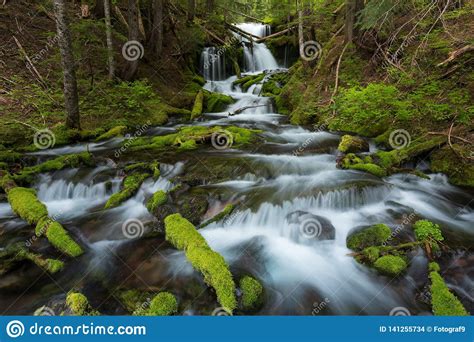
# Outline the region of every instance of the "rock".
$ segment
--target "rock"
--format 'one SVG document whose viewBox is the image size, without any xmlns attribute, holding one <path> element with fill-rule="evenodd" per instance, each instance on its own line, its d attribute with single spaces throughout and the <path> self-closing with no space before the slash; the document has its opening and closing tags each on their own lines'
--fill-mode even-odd
<svg viewBox="0 0 474 342">
<path fill-rule="evenodd" d="M 292 225 L 296 226 L 298 236 L 301 236 L 308 239 L 321 240 L 335 240 L 335 228 L 329 220 L 324 217 L 317 215 L 312 214 L 304 211 L 295 211 L 287 215 L 286 220 Z"/>
<path fill-rule="evenodd" d="M 359 137 L 348 135 L 344 135 L 341 140 L 338 147 L 338 150 L 344 153 L 355 153 L 368 152 L 369 150 L 369 144 L 363 139 Z"/>
<path fill-rule="evenodd" d="M 391 229 L 387 225 L 383 224 L 377 224 L 372 226 L 366 227 L 358 228 L 350 232 L 347 237 L 346 241 L 347 247 L 353 250 L 359 251 L 369 247 L 375 246 L 379 246 L 387 242 L 391 235 Z"/>
</svg>

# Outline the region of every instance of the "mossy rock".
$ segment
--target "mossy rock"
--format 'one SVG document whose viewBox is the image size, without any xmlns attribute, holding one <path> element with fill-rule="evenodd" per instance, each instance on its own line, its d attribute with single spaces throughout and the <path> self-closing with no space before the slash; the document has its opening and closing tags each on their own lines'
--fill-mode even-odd
<svg viewBox="0 0 474 342">
<path fill-rule="evenodd" d="M 387 241 L 391 235 L 391 229 L 387 225 L 383 224 L 377 224 L 372 226 L 364 228 L 355 232 L 350 233 L 347 237 L 346 242 L 348 248 L 353 250 L 360 251 L 368 247 L 377 246 L 381 245 Z"/>
<path fill-rule="evenodd" d="M 160 190 L 156 192 L 155 192 L 152 197 L 148 200 L 147 204 L 147 208 L 150 212 L 154 212 L 158 206 L 160 206 L 166 203 L 167 201 L 167 195 L 165 191 L 161 190 Z"/>
<path fill-rule="evenodd" d="M 380 251 L 379 247 L 373 246 L 372 247 L 368 247 L 363 250 L 362 253 L 364 257 L 369 263 L 369 264 L 373 264 L 380 256 Z"/>
<path fill-rule="evenodd" d="M 343 153 L 355 153 L 368 152 L 369 150 L 369 144 L 363 139 L 359 137 L 348 135 L 344 135 L 341 139 L 341 140 L 338 146 L 338 150 Z"/>
<path fill-rule="evenodd" d="M 174 295 L 168 292 L 159 292 L 151 301 L 148 309 L 139 309 L 133 313 L 135 315 L 148 316 L 169 316 L 174 314 L 178 311 L 178 306 L 177 301 Z"/>
<path fill-rule="evenodd" d="M 105 133 L 99 136 L 96 140 L 97 142 L 110 139 L 117 137 L 123 137 L 126 131 L 127 131 L 127 127 L 125 126 L 115 126 Z"/>
<path fill-rule="evenodd" d="M 223 257 L 211 249 L 208 245 L 206 241 L 190 222 L 184 218 L 179 214 L 174 214 L 166 217 L 165 222 L 166 240 L 173 244 L 176 248 L 185 251 L 186 257 L 193 267 L 203 275 L 205 282 L 215 290 L 219 302 L 227 311 L 231 312 L 236 308 L 235 285 L 228 266 Z"/>
<path fill-rule="evenodd" d="M 263 286 L 257 280 L 252 277 L 248 276 L 244 276 L 239 283 L 240 290 L 242 291 L 241 304 L 243 310 L 250 310 L 254 309 L 262 303 L 263 291 Z"/>
<path fill-rule="evenodd" d="M 400 274 L 407 268 L 407 264 L 405 260 L 399 256 L 387 255 L 381 257 L 377 259 L 373 265 L 376 270 L 385 275 L 390 276 L 396 276 Z"/>
<path fill-rule="evenodd" d="M 92 309 L 86 296 L 81 293 L 77 292 L 69 292 L 66 298 L 66 305 L 72 315 L 77 316 L 92 316 L 100 314 Z"/>
<path fill-rule="evenodd" d="M 229 215 L 231 214 L 235 207 L 231 204 L 229 204 L 225 206 L 223 210 L 205 222 L 199 227 L 202 228 L 214 222 L 217 222 L 223 219 Z"/>
<path fill-rule="evenodd" d="M 465 156 L 466 160 L 461 158 L 448 146 L 434 152 L 431 156 L 431 170 L 434 172 L 438 172 L 446 174 L 448 176 L 450 183 L 459 186 L 474 187 L 474 163 L 468 160 L 470 153 L 467 149 L 455 144 L 453 147 L 459 154 Z"/>
<path fill-rule="evenodd" d="M 108 209 L 113 208 L 118 206 L 126 200 L 132 197 L 139 189 L 144 180 L 150 176 L 148 173 L 138 174 L 133 174 L 125 178 L 123 184 L 123 189 L 119 192 L 112 195 L 105 204 L 104 209 Z"/>
<path fill-rule="evenodd" d="M 195 102 L 193 108 L 191 112 L 191 119 L 196 119 L 194 118 L 200 117 L 203 111 L 204 92 L 201 90 L 197 93 L 195 100 Z"/>
<path fill-rule="evenodd" d="M 13 163 L 19 161 L 21 157 L 21 154 L 12 150 L 0 150 L 0 162 L 9 163 Z"/>
<path fill-rule="evenodd" d="M 205 97 L 205 111 L 209 113 L 221 112 L 225 110 L 229 105 L 235 102 L 233 98 L 227 95 L 219 93 L 205 91 L 204 93 Z"/>
<path fill-rule="evenodd" d="M 379 166 L 371 163 L 367 163 L 365 164 L 359 164 L 349 165 L 348 168 L 349 169 L 367 172 L 377 177 L 378 177 L 382 178 L 387 176 L 388 175 L 386 171 L 386 170 Z"/>
<path fill-rule="evenodd" d="M 469 314 L 457 297 L 452 293 L 446 285 L 444 280 L 439 273 L 439 265 L 430 265 L 431 271 L 429 275 L 431 282 L 430 290 L 431 292 L 431 302 L 432 306 L 433 314 L 437 316 L 468 316 Z"/>
<path fill-rule="evenodd" d="M 181 213 L 182 216 L 191 222 L 195 225 L 198 225 L 203 217 L 207 211 L 209 206 L 208 198 L 207 194 L 196 191 L 189 191 L 191 192 L 184 193 L 177 196 L 176 203 L 177 211 Z"/>
</svg>

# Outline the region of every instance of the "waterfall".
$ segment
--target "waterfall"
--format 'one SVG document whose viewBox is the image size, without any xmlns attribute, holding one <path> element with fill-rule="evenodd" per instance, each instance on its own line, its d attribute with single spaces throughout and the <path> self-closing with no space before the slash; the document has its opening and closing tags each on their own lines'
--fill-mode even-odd
<svg viewBox="0 0 474 342">
<path fill-rule="evenodd" d="M 266 70 L 278 69 L 279 66 L 271 52 L 264 43 L 254 43 L 252 47 L 248 44 L 244 44 L 244 72 L 260 72 Z M 270 26 L 256 23 L 244 23 L 235 25 L 242 30 L 258 37 L 264 37 L 272 33 Z M 244 37 L 241 41 L 248 42 Z"/>
<path fill-rule="evenodd" d="M 205 80 L 211 81 L 215 81 L 224 80 L 226 76 L 225 69 L 225 57 L 222 50 L 220 50 L 215 47 L 207 47 L 202 50 L 201 56 L 201 70 Z"/>
</svg>

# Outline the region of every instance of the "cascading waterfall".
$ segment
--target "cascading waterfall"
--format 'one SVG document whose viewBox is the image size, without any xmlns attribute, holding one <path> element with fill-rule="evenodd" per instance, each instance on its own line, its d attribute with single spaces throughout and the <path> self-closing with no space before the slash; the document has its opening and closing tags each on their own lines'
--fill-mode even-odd
<svg viewBox="0 0 474 342">
<path fill-rule="evenodd" d="M 225 57 L 223 53 L 218 48 L 214 47 L 207 47 L 202 50 L 201 56 L 201 71 L 205 80 L 212 81 L 217 81 L 224 80 L 226 76 L 225 67 Z"/>
</svg>

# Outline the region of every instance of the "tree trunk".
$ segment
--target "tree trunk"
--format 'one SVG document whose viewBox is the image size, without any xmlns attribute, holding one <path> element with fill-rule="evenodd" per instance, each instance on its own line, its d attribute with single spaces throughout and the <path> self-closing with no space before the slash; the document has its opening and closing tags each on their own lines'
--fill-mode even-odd
<svg viewBox="0 0 474 342">
<path fill-rule="evenodd" d="M 112 36 L 111 16 L 110 9 L 110 0 L 103 0 L 106 29 L 106 34 L 107 48 L 108 56 L 109 78 L 113 79 L 115 75 L 115 71 L 114 54 Z"/>
<path fill-rule="evenodd" d="M 215 8 L 214 0 L 206 0 L 206 9 L 208 14 L 209 14 L 214 12 L 214 6 Z"/>
<path fill-rule="evenodd" d="M 56 18 L 58 41 L 61 56 L 64 79 L 64 91 L 66 115 L 66 128 L 80 129 L 80 122 L 78 98 L 77 83 L 75 69 L 75 64 L 72 46 L 71 36 L 68 25 L 66 5 L 66 0 L 54 0 L 54 6 Z"/>
<path fill-rule="evenodd" d="M 188 16 L 188 21 L 192 21 L 194 20 L 195 12 L 195 7 L 196 5 L 195 0 L 188 0 L 188 11 L 187 18 Z"/>
<path fill-rule="evenodd" d="M 303 48 L 304 42 L 303 22 L 303 11 L 302 0 L 298 0 L 300 1 L 297 1 L 298 17 L 298 39 L 300 54 L 300 55 L 304 54 L 302 53 L 304 46 Z"/>
<path fill-rule="evenodd" d="M 138 41 L 139 37 L 138 11 L 139 10 L 138 5 L 138 0 L 128 0 L 128 28 L 129 26 L 128 38 L 129 42 L 134 41 Z M 124 77 L 125 81 L 130 81 L 134 80 L 138 72 L 138 68 L 139 58 L 129 58 L 127 69 L 125 70 Z"/>
<path fill-rule="evenodd" d="M 153 0 L 153 28 L 151 32 L 150 39 L 150 49 L 155 56 L 158 57 L 161 55 L 163 44 L 163 0 Z"/>
<path fill-rule="evenodd" d="M 345 28 L 345 42 L 350 43 L 354 41 L 357 37 L 357 30 L 355 27 L 357 15 L 364 7 L 364 0 L 346 0 L 346 5 Z"/>
</svg>

